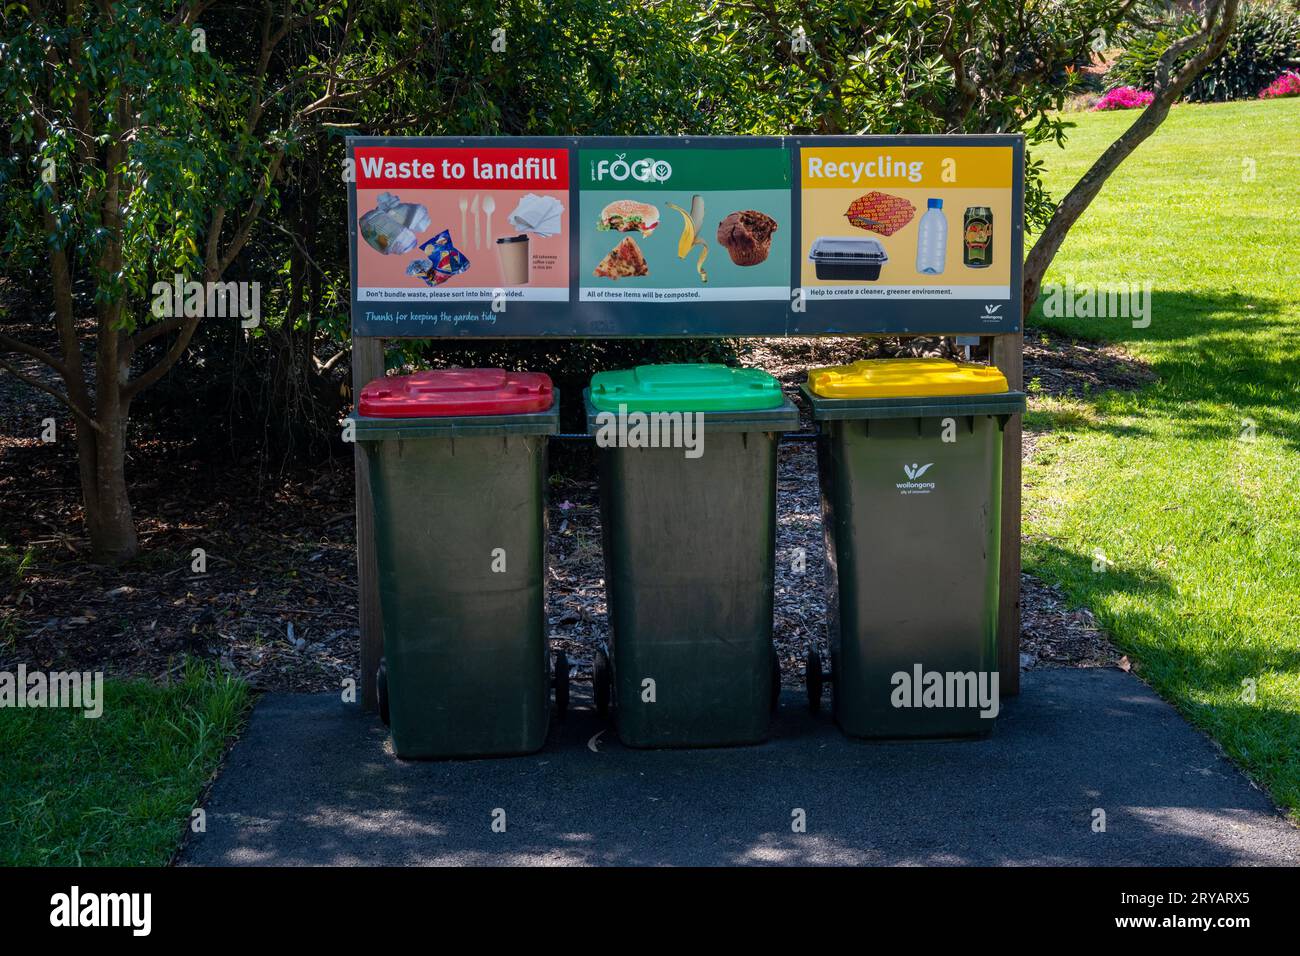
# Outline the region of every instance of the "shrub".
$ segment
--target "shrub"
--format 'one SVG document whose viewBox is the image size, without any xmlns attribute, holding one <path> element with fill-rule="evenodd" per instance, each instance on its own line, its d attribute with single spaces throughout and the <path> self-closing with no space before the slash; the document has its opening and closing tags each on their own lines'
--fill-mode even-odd
<svg viewBox="0 0 1300 956">
<path fill-rule="evenodd" d="M 1300 72 L 1288 71 L 1281 75 L 1259 94 L 1259 98 L 1271 98 L 1295 96 L 1300 95 Z"/>
<path fill-rule="evenodd" d="M 1143 108 L 1154 100 L 1154 93 L 1137 89 L 1130 86 L 1114 88 L 1106 92 L 1092 108 L 1098 111 Z"/>
<path fill-rule="evenodd" d="M 1262 88 L 1300 56 L 1300 14 L 1280 6 L 1254 4 L 1241 7 L 1233 31 L 1222 54 L 1188 87 L 1183 99 L 1194 102 L 1214 102 L 1254 98 Z M 1134 86 L 1148 89 L 1153 87 L 1158 59 L 1178 37 L 1196 31 L 1197 21 L 1189 16 L 1177 29 L 1139 34 L 1129 38 L 1124 50 L 1106 74 L 1108 87 Z M 1191 53 L 1177 60 L 1173 66 L 1175 71 Z"/>
</svg>

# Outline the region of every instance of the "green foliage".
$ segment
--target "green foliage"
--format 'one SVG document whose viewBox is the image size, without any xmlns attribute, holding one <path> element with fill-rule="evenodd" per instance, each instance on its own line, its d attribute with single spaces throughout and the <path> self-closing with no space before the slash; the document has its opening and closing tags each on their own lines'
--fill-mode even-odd
<svg viewBox="0 0 1300 956">
<path fill-rule="evenodd" d="M 704 105 L 718 109 L 730 132 L 782 134 L 1021 132 L 1027 142 L 1026 217 L 1031 228 L 1047 223 L 1055 205 L 1042 187 L 1040 154 L 1062 144 L 1068 124 L 1059 113 L 1067 97 L 1083 87 L 1078 65 L 1088 63 L 1095 42 L 1118 27 L 1122 10 L 1106 0 L 1027 5 L 1017 0 L 991 0 L 978 4 L 939 5 L 905 0 L 872 0 L 851 4 L 807 4 L 797 0 L 776 0 L 763 4 L 716 3 L 698 10 L 689 24 L 700 56 L 715 64 L 714 91 Z"/>
<path fill-rule="evenodd" d="M 47 244 L 73 253 L 77 280 L 90 279 L 96 304 L 143 297 L 150 274 L 194 269 L 207 201 L 234 188 L 218 170 L 222 159 L 212 132 L 210 107 L 228 95 L 228 86 L 208 57 L 192 52 L 189 30 L 169 21 L 167 3 L 119 2 L 111 5 L 111 26 L 83 7 L 84 21 L 48 33 L 31 24 L 24 30 L 16 10 L 7 11 L 8 28 L 0 43 L 0 87 L 13 150 L 0 177 L 0 204 L 8 211 L 2 249 L 20 262 L 39 270 Z M 95 40 L 73 54 L 70 43 L 72 28 L 90 25 Z M 119 198 L 120 223 L 106 221 L 104 197 L 114 190 Z M 79 119 L 92 123 L 88 134 L 79 128 Z M 131 116 L 121 105 L 130 102 Z"/>
<path fill-rule="evenodd" d="M 28 573 L 35 565 L 36 553 L 35 549 L 30 547 L 24 549 L 20 555 L 18 550 L 0 540 L 0 588 L 11 592 L 12 598 L 8 606 L 0 608 L 0 649 L 7 649 L 13 644 L 19 633 L 18 611 L 25 597 L 27 589 L 23 584 Z"/>
<path fill-rule="evenodd" d="M 1037 226 L 1050 217 L 1053 202 L 1041 187 L 1039 149 L 1061 143 L 1067 126 L 1058 113 L 1096 36 L 1117 28 L 1115 5 L 1100 0 L 1030 6 L 1011 0 L 941 8 L 924 0 L 866 0 L 856 4 L 810 5 L 794 0 L 763 4 L 573 0 L 371 0 L 294 0 L 286 12 L 309 24 L 277 45 L 265 78 L 257 75 L 259 23 L 245 10 L 216 5 L 202 15 L 207 49 L 196 52 L 189 30 L 171 22 L 180 5 L 168 0 L 117 0 L 110 23 L 91 5 L 81 15 L 100 38 L 78 62 L 58 30 L 52 34 L 57 109 L 45 131 L 31 105 L 44 78 L 42 35 L 13 13 L 0 48 L 0 81 L 18 149 L 0 168 L 0 207 L 10 212 L 3 250 L 38 278 L 45 238 L 30 199 L 51 200 L 51 190 L 31 187 L 48 159 L 59 172 L 56 242 L 76 248 L 80 273 L 91 271 L 99 298 L 131 297 L 126 324 L 143 315 L 144 292 L 154 277 L 196 271 L 217 208 L 226 237 L 250 212 L 275 219 L 294 197 L 322 209 L 321 223 L 342 222 L 341 162 L 344 134 L 368 134 L 907 133 L 1021 131 L 1030 147 L 1026 194 L 1029 223 Z M 269 312 L 313 332 L 342 327 L 345 231 L 325 225 L 312 269 L 272 282 L 291 253 L 291 238 L 258 228 L 243 271 L 267 284 Z M 110 173 L 99 163 L 76 163 L 75 90 L 90 88 L 100 150 L 122 131 L 110 120 L 119 95 L 127 95 L 145 121 L 133 131 L 121 173 L 127 191 L 120 263 L 96 263 L 108 227 L 97 220 L 93 201 Z M 308 311 L 291 307 L 296 282 L 318 283 L 330 305 L 315 300 Z M 313 104 L 342 88 L 347 98 L 316 109 Z M 954 82 L 958 71 L 973 85 L 969 95 Z M 259 119 L 252 134 L 243 128 L 253 112 Z"/>
<path fill-rule="evenodd" d="M 211 5 L 201 16 L 207 48 L 196 51 L 189 30 L 171 25 L 179 0 L 118 0 L 107 9 L 84 7 L 82 25 L 103 40 L 74 67 L 66 29 L 35 30 L 21 5 L 9 5 L 0 42 L 0 91 L 15 145 L 0 161 L 0 244 L 7 276 L 40 289 L 49 279 L 43 204 L 54 203 L 55 241 L 71 249 L 79 299 L 122 300 L 125 327 L 149 320 L 147 291 L 156 279 L 198 271 L 211 239 L 222 245 L 253 215 L 256 226 L 223 278 L 262 283 L 262 326 L 246 336 L 231 322 L 201 322 L 186 356 L 154 394 L 143 393 L 133 406 L 145 415 L 192 415 L 220 428 L 247 427 L 256 438 L 321 448 L 346 400 L 344 363 L 321 365 L 347 346 L 347 195 L 341 175 L 345 135 L 554 135 L 1022 132 L 1027 140 L 1026 213 L 1031 230 L 1049 221 L 1055 202 L 1043 184 L 1043 158 L 1063 144 L 1069 123 L 1060 112 L 1098 40 L 1120 29 L 1119 6 L 1105 0 L 1030 5 L 1014 0 L 940 6 L 926 0 L 865 0 L 849 4 L 695 2 L 688 0 L 300 0 L 271 6 L 273 28 L 288 14 L 296 23 L 258 74 L 262 6 Z M 99 262 L 109 228 L 97 214 L 114 134 L 113 105 L 124 92 L 147 121 L 132 129 L 119 170 L 125 202 L 120 261 Z M 541 363 L 565 380 L 565 368 L 661 358 L 679 346 L 588 345 L 516 346 L 511 354 Z M 88 80 L 96 138 L 88 162 L 77 161 L 75 90 Z M 50 75 L 58 108 L 41 114 L 31 106 Z M 46 159 L 59 171 L 57 203 L 38 178 Z M 168 343 L 162 338 L 142 348 L 135 361 L 157 360 Z M 57 56 L 47 71 L 43 36 Z"/>
<path fill-rule="evenodd" d="M 35 563 L 36 551 L 30 547 L 25 549 L 20 555 L 17 551 L 6 544 L 0 542 L 0 581 L 7 586 L 11 584 L 16 586 L 21 584 L 24 577 Z"/>
<path fill-rule="evenodd" d="M 1187 89 L 1184 99 L 1193 102 L 1216 102 L 1253 98 L 1290 65 L 1300 58 L 1300 13 L 1274 4 L 1250 4 L 1240 9 L 1235 27 L 1223 52 Z M 1146 90 L 1152 89 L 1159 59 L 1177 38 L 1194 33 L 1197 28 L 1196 18 L 1188 17 L 1174 27 L 1151 33 L 1138 33 L 1126 39 L 1126 48 L 1106 74 L 1107 87 L 1132 86 Z M 1188 52 L 1175 59 L 1171 72 L 1187 62 L 1192 54 Z"/>
</svg>

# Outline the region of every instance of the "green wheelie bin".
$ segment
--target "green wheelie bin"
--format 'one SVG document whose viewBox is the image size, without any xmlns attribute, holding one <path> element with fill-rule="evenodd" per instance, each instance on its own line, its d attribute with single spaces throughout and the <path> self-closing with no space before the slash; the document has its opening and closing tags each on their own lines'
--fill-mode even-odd
<svg viewBox="0 0 1300 956">
<path fill-rule="evenodd" d="M 551 674 L 545 617 L 546 482 L 547 436 L 558 431 L 558 395 L 547 375 L 490 369 L 450 369 L 374 380 L 362 390 L 352 423 L 369 462 L 385 652 L 376 680 L 381 713 L 390 727 L 395 755 L 404 758 L 442 758 L 520 754 L 537 751 L 547 738 L 552 683 L 561 708 L 567 701 L 568 664 L 560 655 Z"/>
<path fill-rule="evenodd" d="M 783 396 L 778 381 L 760 370 L 729 368 L 718 364 L 653 365 L 596 374 L 585 396 L 589 432 L 596 436 L 600 466 L 600 502 L 611 646 L 596 653 L 594 679 L 597 708 L 604 712 L 613 700 L 617 732 L 624 745 L 639 748 L 731 745 L 759 742 L 765 735 L 780 688 L 779 663 L 772 643 L 774 584 L 777 448 L 779 434 L 798 427 L 797 409 Z"/>
<path fill-rule="evenodd" d="M 991 732 L 997 710 L 997 640 L 1003 428 L 1011 415 L 1024 411 L 1025 394 L 1011 391 L 1001 371 L 988 366 L 930 358 L 865 360 L 842 367 L 810 370 L 803 390 L 819 428 L 818 455 L 824 533 L 833 714 L 847 735 L 880 738 L 981 736 Z M 810 704 L 817 709 L 823 678 L 819 654 L 810 649 L 806 668 Z"/>
</svg>

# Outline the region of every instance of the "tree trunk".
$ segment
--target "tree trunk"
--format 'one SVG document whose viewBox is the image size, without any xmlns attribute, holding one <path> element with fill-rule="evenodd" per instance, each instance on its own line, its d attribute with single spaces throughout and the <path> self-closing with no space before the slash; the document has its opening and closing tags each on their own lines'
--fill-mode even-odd
<svg viewBox="0 0 1300 956">
<path fill-rule="evenodd" d="M 1169 103 L 1158 100 L 1147 107 L 1134 123 L 1111 144 L 1086 172 L 1058 205 L 1051 219 L 1026 257 L 1023 272 L 1022 301 L 1023 315 L 1028 316 L 1040 293 L 1043 278 L 1070 231 L 1102 189 L 1109 178 L 1138 146 L 1162 124 L 1169 112 Z"/>
<path fill-rule="evenodd" d="M 1110 176 L 1136 148 L 1157 130 L 1190 84 L 1224 49 L 1235 24 L 1239 0 L 1216 0 L 1207 8 L 1199 32 L 1176 40 L 1162 55 L 1157 71 L 1153 100 L 1129 126 L 1098 158 L 1058 205 L 1051 219 L 1026 257 L 1023 272 L 1022 298 L 1023 316 L 1028 316 L 1041 290 L 1042 280 L 1069 232 L 1101 190 Z M 1202 48 L 1171 78 L 1169 74 L 1179 53 L 1203 44 Z"/>
<path fill-rule="evenodd" d="M 81 423 L 77 426 L 82 492 L 86 530 L 90 540 L 94 561 L 114 566 L 130 560 L 138 554 L 139 548 L 125 474 L 125 458 L 127 415 L 119 405 L 112 415 L 101 413 L 98 419 L 102 430 L 97 433 Z"/>
<path fill-rule="evenodd" d="M 86 529 L 90 539 L 93 558 L 100 563 L 115 565 L 129 561 L 137 555 L 139 548 L 125 473 L 125 457 L 130 401 L 122 389 L 127 377 L 126 361 L 122 352 L 123 334 L 118 327 L 121 317 L 121 306 L 115 303 L 99 314 L 96 356 L 95 418 L 98 430 L 79 429 L 79 450 L 88 445 L 93 446 L 93 468 L 86 448 L 81 455 L 81 470 Z M 81 431 L 89 433 L 83 443 Z"/>
</svg>

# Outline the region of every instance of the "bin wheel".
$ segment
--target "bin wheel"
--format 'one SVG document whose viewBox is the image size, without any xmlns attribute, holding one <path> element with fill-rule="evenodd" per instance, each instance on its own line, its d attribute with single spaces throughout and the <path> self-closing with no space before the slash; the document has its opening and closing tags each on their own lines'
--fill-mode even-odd
<svg viewBox="0 0 1300 956">
<path fill-rule="evenodd" d="M 388 687 L 385 660 L 381 658 L 376 674 L 376 698 L 380 717 L 385 726 L 390 726 L 390 713 Z"/>
<path fill-rule="evenodd" d="M 596 710 L 601 717 L 605 717 L 609 714 L 611 683 L 611 669 L 609 659 L 605 650 L 597 649 L 593 658 L 593 691 Z"/>
<path fill-rule="evenodd" d="M 562 716 L 567 712 L 569 701 L 569 664 L 566 652 L 562 650 L 556 653 L 554 664 L 554 694 L 557 713 Z"/>
<path fill-rule="evenodd" d="M 772 681 L 770 701 L 770 708 L 773 713 L 778 709 L 781 692 L 781 674 L 780 659 L 778 654 L 774 648 L 771 654 L 771 663 Z"/>
<path fill-rule="evenodd" d="M 807 654 L 805 676 L 805 680 L 810 711 L 815 714 L 820 710 L 823 684 L 823 675 L 821 659 L 816 649 L 812 647 Z"/>
</svg>

